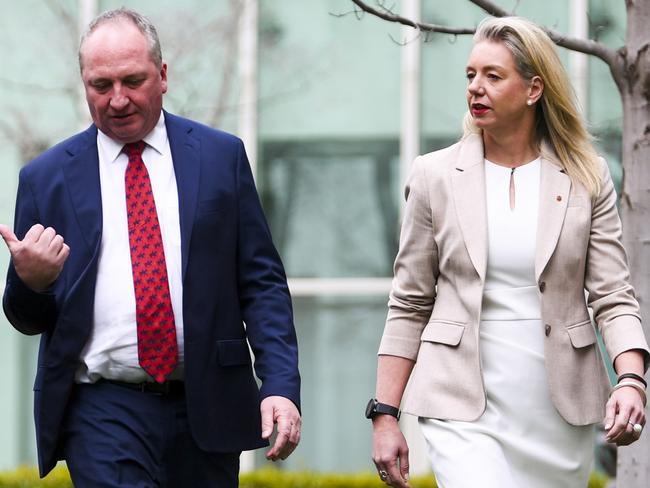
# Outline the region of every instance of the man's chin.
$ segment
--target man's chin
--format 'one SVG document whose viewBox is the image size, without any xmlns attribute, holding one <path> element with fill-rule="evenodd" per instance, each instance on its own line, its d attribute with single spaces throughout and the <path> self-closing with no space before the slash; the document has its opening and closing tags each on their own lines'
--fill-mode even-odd
<svg viewBox="0 0 650 488">
<path fill-rule="evenodd" d="M 114 126 L 109 128 L 109 130 L 105 132 L 109 137 L 124 144 L 139 141 L 147 134 L 143 134 L 141 128 L 115 127 Z"/>
</svg>

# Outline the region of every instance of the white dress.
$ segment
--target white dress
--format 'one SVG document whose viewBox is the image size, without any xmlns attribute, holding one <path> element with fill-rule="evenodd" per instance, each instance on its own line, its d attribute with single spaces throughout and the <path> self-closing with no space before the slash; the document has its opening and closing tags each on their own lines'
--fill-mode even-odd
<svg viewBox="0 0 650 488">
<path fill-rule="evenodd" d="M 540 300 L 534 274 L 534 263 L 540 176 L 540 159 L 519 167 L 514 171 L 515 207 L 510 210 L 509 193 L 511 169 L 485 161 L 488 231 L 489 241 L 488 260 L 479 334 L 482 371 L 487 397 L 486 411 L 474 422 L 449 421 L 420 418 L 420 424 L 428 446 L 429 455 L 439 488 L 583 488 L 587 486 L 589 473 L 592 467 L 594 430 L 592 426 L 575 427 L 569 424 L 559 415 L 551 401 L 544 362 L 544 331 L 541 319 Z"/>
</svg>

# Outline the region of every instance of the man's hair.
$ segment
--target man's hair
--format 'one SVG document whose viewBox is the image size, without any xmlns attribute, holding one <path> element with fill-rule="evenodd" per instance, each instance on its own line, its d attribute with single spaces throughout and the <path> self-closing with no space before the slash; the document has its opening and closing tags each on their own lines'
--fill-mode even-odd
<svg viewBox="0 0 650 488">
<path fill-rule="evenodd" d="M 156 30 L 150 20 L 133 10 L 122 7 L 121 8 L 104 12 L 91 21 L 87 28 L 81 37 L 78 54 L 80 70 L 83 70 L 83 63 L 81 51 L 86 40 L 99 26 L 109 22 L 114 22 L 131 21 L 145 37 L 149 46 L 149 51 L 150 59 L 159 70 L 162 66 L 162 53 L 159 38 Z"/>
</svg>

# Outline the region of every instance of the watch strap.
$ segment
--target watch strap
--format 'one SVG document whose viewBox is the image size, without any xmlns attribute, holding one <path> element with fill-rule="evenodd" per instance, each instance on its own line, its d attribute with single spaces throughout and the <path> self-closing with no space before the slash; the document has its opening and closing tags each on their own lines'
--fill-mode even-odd
<svg viewBox="0 0 650 488">
<path fill-rule="evenodd" d="M 378 402 L 376 399 L 371 399 L 372 407 L 369 413 L 368 418 L 373 418 L 379 414 L 383 414 L 392 416 L 399 420 L 401 412 L 397 407 L 383 403 Z"/>
</svg>

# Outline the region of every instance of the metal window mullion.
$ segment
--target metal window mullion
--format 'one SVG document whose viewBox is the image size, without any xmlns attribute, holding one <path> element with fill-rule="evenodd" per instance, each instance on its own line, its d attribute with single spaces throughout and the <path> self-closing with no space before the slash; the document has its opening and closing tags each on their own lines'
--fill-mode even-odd
<svg viewBox="0 0 650 488">
<path fill-rule="evenodd" d="M 258 34 L 259 0 L 242 0 L 243 4 L 239 34 L 239 65 L 240 87 L 238 118 L 238 134 L 243 140 L 254 176 L 257 170 L 258 124 Z"/>
<path fill-rule="evenodd" d="M 569 74 L 579 103 L 583 113 L 586 116 L 588 109 L 588 98 L 589 92 L 588 88 L 589 62 L 588 55 L 574 51 L 569 51 Z M 570 18 L 569 32 L 572 37 L 583 39 L 587 39 L 589 34 L 588 16 L 589 0 L 570 0 L 569 11 L 569 20 Z"/>
</svg>

